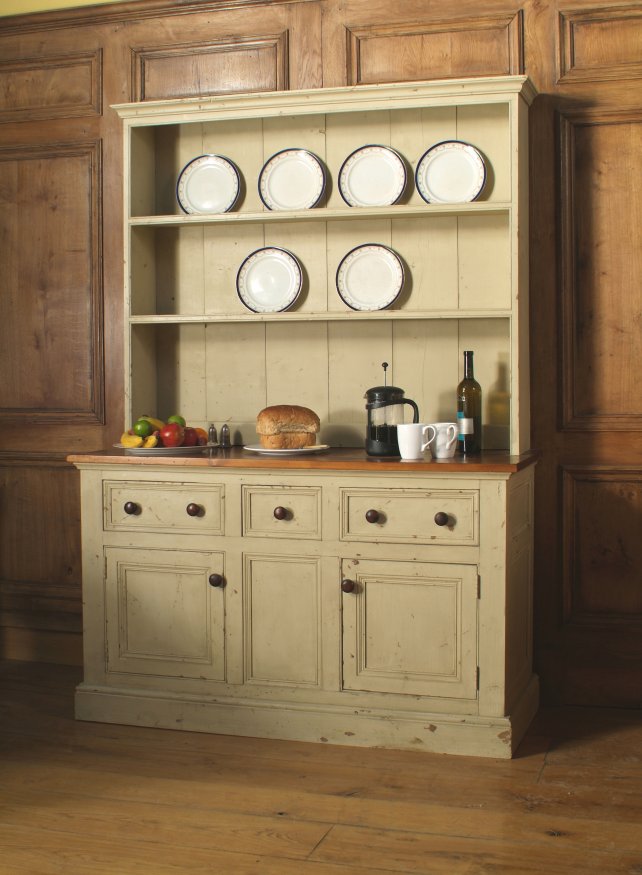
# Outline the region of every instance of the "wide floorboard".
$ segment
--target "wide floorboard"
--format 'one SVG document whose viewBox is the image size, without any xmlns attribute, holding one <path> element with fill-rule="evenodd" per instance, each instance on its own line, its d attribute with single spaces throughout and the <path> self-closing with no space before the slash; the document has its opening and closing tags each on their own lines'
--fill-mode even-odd
<svg viewBox="0 0 642 875">
<path fill-rule="evenodd" d="M 368 749 L 360 749 L 79 722 L 73 718 L 73 692 L 81 671 L 73 667 L 0 661 L 0 875 L 308 875 L 372 875 L 392 873 L 431 875 L 577 875 L 586 873 L 642 875 L 642 713 L 568 708 L 541 711 L 512 761 Z"/>
</svg>

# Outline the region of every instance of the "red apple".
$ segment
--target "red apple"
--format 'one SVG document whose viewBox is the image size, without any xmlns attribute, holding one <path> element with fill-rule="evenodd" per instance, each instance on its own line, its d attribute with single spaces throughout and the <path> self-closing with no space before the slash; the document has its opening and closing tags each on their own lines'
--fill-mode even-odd
<svg viewBox="0 0 642 875">
<path fill-rule="evenodd" d="M 192 427 L 186 426 L 184 429 L 184 433 L 183 446 L 194 446 L 198 445 L 199 441 L 199 437 L 196 429 Z"/>
<path fill-rule="evenodd" d="M 179 447 L 183 444 L 184 436 L 184 428 L 177 423 L 167 423 L 160 431 L 160 438 L 164 447 Z"/>
</svg>

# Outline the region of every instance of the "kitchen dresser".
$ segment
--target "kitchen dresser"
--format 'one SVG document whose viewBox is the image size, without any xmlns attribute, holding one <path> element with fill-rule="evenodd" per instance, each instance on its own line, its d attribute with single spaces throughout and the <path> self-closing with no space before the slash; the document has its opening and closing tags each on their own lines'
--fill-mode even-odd
<svg viewBox="0 0 642 875">
<path fill-rule="evenodd" d="M 125 388 L 128 422 L 145 412 L 164 417 L 179 410 L 194 425 L 228 421 L 237 447 L 197 457 L 141 457 L 117 451 L 69 457 L 81 471 L 82 501 L 85 676 L 77 692 L 78 717 L 205 731 L 510 757 L 537 707 L 538 685 L 532 670 L 532 524 L 534 455 L 529 451 L 527 114 L 534 92 L 523 76 L 360 87 L 133 104 L 116 107 L 123 120 L 125 152 Z M 486 394 L 484 453 L 477 458 L 411 462 L 368 458 L 362 448 L 365 430 L 364 390 L 381 381 L 380 362 L 389 361 L 392 380 L 418 402 L 422 420 L 452 419 L 462 349 L 476 351 L 476 374 Z M 483 154 L 488 177 L 480 198 L 471 204 L 427 204 L 412 185 L 412 168 L 431 145 L 447 139 L 467 140 Z M 403 292 L 388 310 L 356 311 L 345 305 L 335 288 L 336 268 L 346 253 L 365 242 L 389 246 L 401 257 L 406 277 Z M 341 199 L 336 180 L 345 157 L 366 143 L 392 146 L 407 162 L 409 182 L 401 202 L 385 207 L 350 207 Z M 236 274 L 247 255 L 264 246 L 286 247 L 303 264 L 303 293 L 286 313 L 251 313 L 236 294 Z M 305 211 L 269 211 L 256 191 L 258 175 L 269 156 L 295 146 L 312 151 L 327 167 L 328 183 L 321 205 Z M 325 454 L 272 459 L 242 449 L 255 442 L 254 417 L 268 403 L 309 405 L 320 414 Z M 194 157 L 211 152 L 228 156 L 241 170 L 241 197 L 232 211 L 218 215 L 184 215 L 176 205 L 175 185 L 182 168 Z"/>
</svg>

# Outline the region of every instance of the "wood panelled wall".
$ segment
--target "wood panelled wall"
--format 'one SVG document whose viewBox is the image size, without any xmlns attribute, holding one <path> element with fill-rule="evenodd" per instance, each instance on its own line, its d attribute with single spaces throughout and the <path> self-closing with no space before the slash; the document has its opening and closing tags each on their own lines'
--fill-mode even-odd
<svg viewBox="0 0 642 875">
<path fill-rule="evenodd" d="M 0 19 L 0 654 L 16 658 L 80 662 L 81 580 L 77 473 L 64 462 L 66 453 L 110 447 L 123 427 L 121 129 L 110 104 L 133 100 L 442 78 L 527 73 L 540 92 L 531 114 L 531 314 L 533 446 L 542 453 L 537 472 L 536 659 L 546 697 L 571 703 L 639 705 L 642 652 L 642 395 L 637 387 L 642 355 L 640 206 L 642 186 L 642 4 L 577 0 L 462 0 L 455 6 L 446 0 L 255 0 L 139 0 L 135 3 Z"/>
</svg>

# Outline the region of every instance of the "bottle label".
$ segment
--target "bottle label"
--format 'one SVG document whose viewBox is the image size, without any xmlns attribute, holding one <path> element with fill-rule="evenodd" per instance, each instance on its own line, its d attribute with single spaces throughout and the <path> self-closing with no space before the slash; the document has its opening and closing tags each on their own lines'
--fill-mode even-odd
<svg viewBox="0 0 642 875">
<path fill-rule="evenodd" d="M 457 417 L 458 423 L 459 439 L 463 439 L 463 435 L 474 434 L 474 423 L 473 418 L 469 418 L 465 417 L 463 412 L 458 412 Z"/>
</svg>

